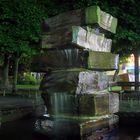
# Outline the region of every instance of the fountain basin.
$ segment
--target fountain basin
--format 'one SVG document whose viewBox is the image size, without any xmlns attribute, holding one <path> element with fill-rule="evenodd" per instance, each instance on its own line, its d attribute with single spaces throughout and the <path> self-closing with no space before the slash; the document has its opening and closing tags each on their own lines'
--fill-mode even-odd
<svg viewBox="0 0 140 140">
<path fill-rule="evenodd" d="M 108 132 L 112 129 L 116 127 L 118 123 L 118 116 L 116 115 L 104 115 L 102 116 L 89 118 L 87 117 L 83 118 L 79 117 L 69 117 L 66 119 L 67 118 L 51 117 L 41 117 L 36 121 L 35 126 L 35 131 L 43 134 L 49 136 L 57 137 L 58 140 L 61 135 L 64 138 L 66 136 L 72 139 L 80 140 L 89 139 L 89 138 L 93 140 L 99 139 L 100 137 Z"/>
</svg>

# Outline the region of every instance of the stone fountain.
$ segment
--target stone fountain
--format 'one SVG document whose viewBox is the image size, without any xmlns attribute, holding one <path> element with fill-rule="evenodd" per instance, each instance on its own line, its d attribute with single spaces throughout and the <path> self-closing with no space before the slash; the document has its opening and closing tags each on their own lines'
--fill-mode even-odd
<svg viewBox="0 0 140 140">
<path fill-rule="evenodd" d="M 73 138 L 85 140 L 90 139 L 99 139 L 104 134 L 111 130 L 118 122 L 118 116 L 113 113 L 118 112 L 119 106 L 119 97 L 117 93 L 113 93 L 108 91 L 109 84 L 115 79 L 115 73 L 113 78 L 107 75 L 107 71 L 115 71 L 118 69 L 119 55 L 111 53 L 111 48 L 112 40 L 105 37 L 108 32 L 116 33 L 117 19 L 102 10 L 97 6 L 92 6 L 84 9 L 75 10 L 60 14 L 44 21 L 42 25 L 43 32 L 42 33 L 42 50 L 40 54 L 34 57 L 32 64 L 32 71 L 41 72 L 46 72 L 41 82 L 40 87 L 42 97 L 47 108 L 47 113 L 36 120 L 36 131 L 43 133 L 50 136 L 56 136 L 58 140 L 67 136 L 71 139 Z"/>
</svg>

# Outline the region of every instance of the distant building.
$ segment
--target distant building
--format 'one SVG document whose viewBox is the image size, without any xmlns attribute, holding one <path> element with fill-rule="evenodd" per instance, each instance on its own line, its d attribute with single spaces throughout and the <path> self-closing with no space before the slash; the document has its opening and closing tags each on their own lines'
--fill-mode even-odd
<svg viewBox="0 0 140 140">
<path fill-rule="evenodd" d="M 121 70 L 119 70 L 124 72 L 122 73 L 127 73 L 129 78 L 129 81 L 132 81 L 130 82 L 135 81 L 135 68 L 134 63 L 135 57 L 134 59 L 134 54 L 131 54 L 129 58 L 128 57 L 128 62 L 123 64 L 122 63 Z M 139 78 L 140 76 L 140 65 L 139 67 Z M 140 61 L 140 58 L 139 59 Z"/>
</svg>

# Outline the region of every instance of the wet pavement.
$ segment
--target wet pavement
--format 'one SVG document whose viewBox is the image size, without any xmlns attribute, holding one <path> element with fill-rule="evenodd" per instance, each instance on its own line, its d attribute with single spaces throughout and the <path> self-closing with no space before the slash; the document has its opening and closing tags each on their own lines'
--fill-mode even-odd
<svg viewBox="0 0 140 140">
<path fill-rule="evenodd" d="M 30 122 L 31 121 L 21 120 L 20 121 L 16 121 L 10 122 L 3 124 L 2 125 L 0 129 L 0 139 L 5 140 L 15 139 L 16 140 L 18 138 L 21 140 L 25 140 L 25 138 L 26 138 L 30 139 L 31 137 L 31 131 L 32 121 Z"/>
<path fill-rule="evenodd" d="M 46 137 L 44 139 L 43 136 L 34 134 L 34 125 L 35 119 L 31 118 L 25 118 L 17 121 L 9 122 L 2 124 L 1 128 L 0 129 L 0 140 L 47 140 Z"/>
<path fill-rule="evenodd" d="M 47 137 L 42 135 L 38 135 L 35 133 L 34 132 L 34 125 L 35 119 L 33 118 L 25 118 L 17 121 L 9 122 L 2 124 L 2 125 L 0 129 L 0 140 L 51 140 L 51 139 Z M 136 139 L 140 134 L 140 127 L 132 126 L 131 127 L 125 126 L 120 126 L 119 128 L 118 135 L 115 134 L 115 135 L 110 138 L 111 137 L 107 137 L 99 140 L 136 140 Z M 110 134 L 113 135 L 113 134 L 114 133 Z M 65 137 L 64 140 L 66 140 Z M 55 139 L 57 140 L 57 138 Z"/>
<path fill-rule="evenodd" d="M 119 131 L 119 140 L 140 140 L 140 139 L 136 139 L 140 136 L 140 126 L 120 126 Z"/>
<path fill-rule="evenodd" d="M 0 96 L 0 109 L 7 108 L 11 108 L 26 107 L 32 107 L 33 105 L 31 101 L 32 100 L 26 99 L 24 99 L 20 97 L 4 97 Z"/>
</svg>

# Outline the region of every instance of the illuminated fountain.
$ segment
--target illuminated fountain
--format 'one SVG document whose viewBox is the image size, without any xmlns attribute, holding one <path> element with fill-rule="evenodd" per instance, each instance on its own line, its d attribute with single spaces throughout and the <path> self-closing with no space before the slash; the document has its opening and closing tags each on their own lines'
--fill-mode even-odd
<svg viewBox="0 0 140 140">
<path fill-rule="evenodd" d="M 116 33 L 117 19 L 104 12 L 97 6 L 92 6 L 85 9 L 80 9 L 67 12 L 45 20 L 42 26 L 43 30 L 42 39 L 42 52 L 34 58 L 32 65 L 32 70 L 38 72 L 45 72 L 45 74 L 40 85 L 41 94 L 47 108 L 47 113 L 36 121 L 36 131 L 49 135 L 58 137 L 63 136 L 73 137 L 77 139 L 91 139 L 93 140 L 98 138 L 102 135 L 111 130 L 113 126 L 117 124 L 118 120 L 118 116 L 113 114 L 118 112 L 119 104 L 119 98 L 117 93 L 112 93 L 108 91 L 109 83 L 113 82 L 107 74 L 107 71 L 118 70 L 119 55 L 111 53 L 111 46 L 112 40 L 106 38 L 104 33 L 111 32 Z M 111 79 L 115 79 L 115 77 Z"/>
</svg>

